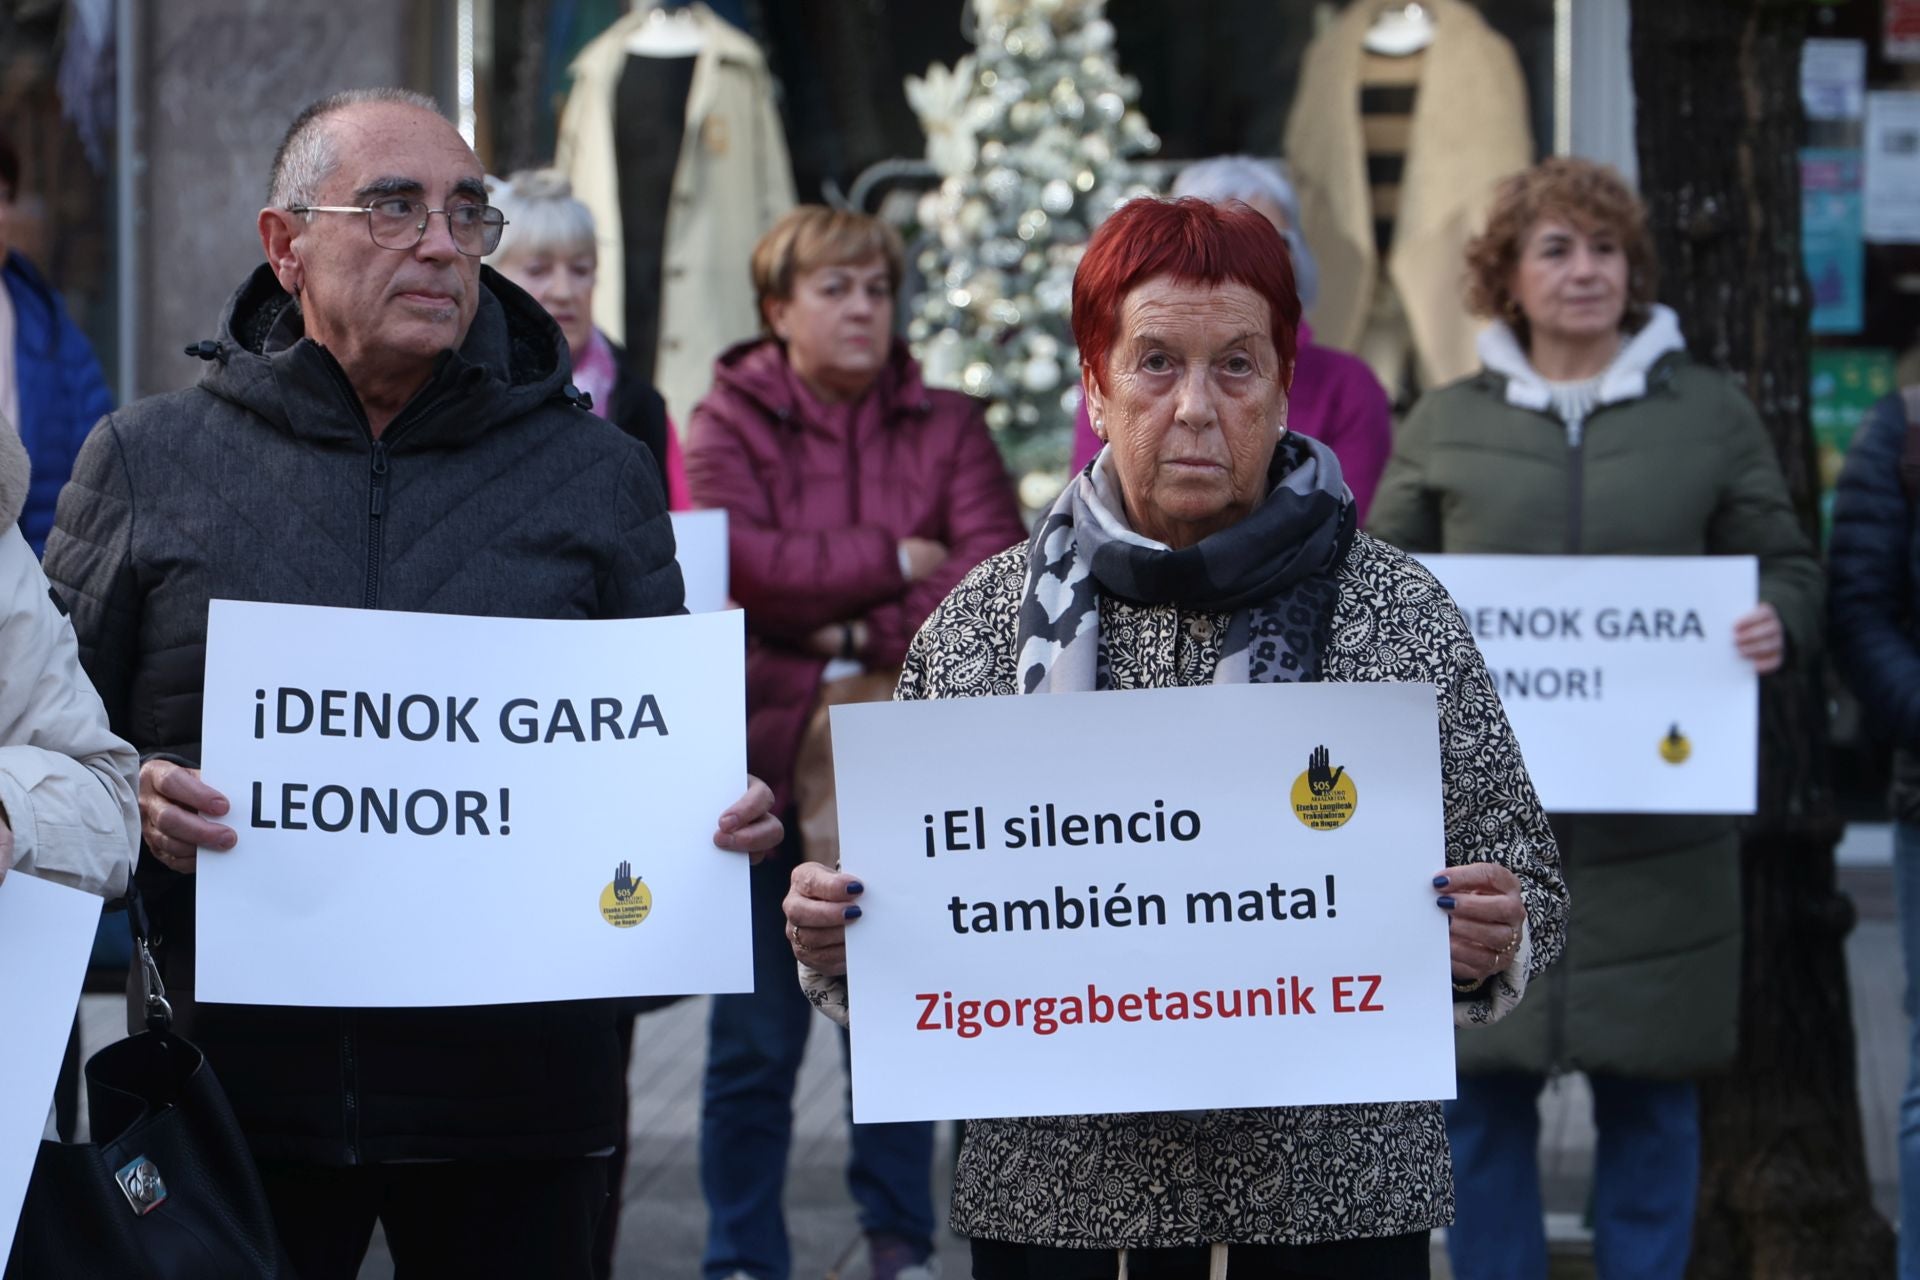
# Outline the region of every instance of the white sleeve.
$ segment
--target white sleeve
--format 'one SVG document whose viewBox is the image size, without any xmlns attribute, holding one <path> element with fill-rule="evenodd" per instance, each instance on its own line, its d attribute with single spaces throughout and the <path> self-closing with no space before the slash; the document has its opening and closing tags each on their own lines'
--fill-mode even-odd
<svg viewBox="0 0 1920 1280">
<path fill-rule="evenodd" d="M 123 893 L 140 840 L 136 790 L 138 759 L 134 749 L 111 731 L 104 707 L 80 664 L 74 630 L 53 602 L 47 580 L 16 527 L 0 533 L 0 704 L 0 800 L 13 834 L 13 869 L 107 896 Z"/>
</svg>

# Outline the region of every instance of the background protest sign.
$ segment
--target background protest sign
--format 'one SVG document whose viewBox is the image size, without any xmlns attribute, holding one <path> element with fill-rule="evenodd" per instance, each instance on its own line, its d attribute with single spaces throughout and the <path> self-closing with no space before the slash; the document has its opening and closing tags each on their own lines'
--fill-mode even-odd
<svg viewBox="0 0 1920 1280">
<path fill-rule="evenodd" d="M 716 612 L 728 608 L 729 579 L 728 518 L 725 509 L 672 512 L 671 519 L 676 542 L 676 557 L 682 573 L 686 607 L 690 613 Z"/>
<path fill-rule="evenodd" d="M 0 1266 L 9 1254 L 66 1047 L 102 905 L 99 897 L 21 873 L 13 873 L 0 880 L 0 1077 Z"/>
<path fill-rule="evenodd" d="M 1758 677 L 1735 649 L 1732 624 L 1758 603 L 1758 564 L 1753 557 L 1583 557 L 1438 555 L 1420 557 L 1458 604 L 1486 660 L 1544 806 L 1554 812 L 1752 813 L 1757 799 Z"/>
<path fill-rule="evenodd" d="M 751 990 L 747 857 L 716 849 L 711 841 L 720 812 L 743 794 L 745 776 L 744 635 L 739 611 L 660 619 L 554 622 L 213 601 L 209 615 L 202 777 L 231 800 L 236 849 L 199 855 L 197 992 L 201 1001 L 343 1006 L 425 1006 Z"/>
<path fill-rule="evenodd" d="M 1447 927 L 1429 880 L 1445 863 L 1435 696 L 1431 685 L 1260 685 L 839 706 L 831 712 L 843 866 L 863 881 L 863 919 L 848 931 L 854 1115 L 861 1122 L 1451 1098 L 1455 1086 Z"/>
</svg>

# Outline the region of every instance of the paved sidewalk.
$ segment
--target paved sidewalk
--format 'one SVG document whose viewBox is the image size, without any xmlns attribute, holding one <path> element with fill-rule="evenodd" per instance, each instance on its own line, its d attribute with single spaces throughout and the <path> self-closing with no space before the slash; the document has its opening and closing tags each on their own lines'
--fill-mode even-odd
<svg viewBox="0 0 1920 1280">
<path fill-rule="evenodd" d="M 706 1217 L 697 1182 L 698 1101 L 703 1060 L 706 1000 L 692 1000 L 640 1020 L 631 1080 L 634 1136 L 622 1210 L 617 1274 L 625 1280 L 697 1280 Z M 1876 1204 L 1891 1218 L 1895 1207 L 1897 1106 L 1905 1071 L 1906 1033 L 1900 1002 L 1902 977 L 1892 899 L 1890 867 L 1844 866 L 1841 879 L 1860 907 L 1862 919 L 1848 943 L 1864 1128 Z M 787 1212 L 796 1262 L 794 1280 L 867 1280 L 856 1219 L 844 1185 L 846 1138 L 844 1079 L 838 1038 L 823 1017 L 811 1037 L 796 1096 L 795 1138 L 788 1179 Z M 1587 1240 L 1582 1224 L 1593 1145 L 1589 1091 L 1578 1077 L 1557 1082 L 1543 1095 L 1542 1166 L 1552 1234 L 1557 1243 L 1556 1279 L 1592 1274 L 1581 1259 Z M 95 996 L 85 999 L 86 1048 L 90 1051 L 121 1031 L 121 1004 L 116 998 Z M 968 1274 L 966 1243 L 942 1231 L 939 1246 L 946 1280 L 960 1280 Z M 950 1133 L 943 1132 L 938 1156 L 938 1203 L 945 1205 L 951 1156 Z M 362 1280 L 389 1280 L 393 1270 L 376 1238 L 376 1250 L 362 1271 Z M 1436 1277 L 1447 1277 L 1444 1258 L 1436 1245 Z"/>
</svg>

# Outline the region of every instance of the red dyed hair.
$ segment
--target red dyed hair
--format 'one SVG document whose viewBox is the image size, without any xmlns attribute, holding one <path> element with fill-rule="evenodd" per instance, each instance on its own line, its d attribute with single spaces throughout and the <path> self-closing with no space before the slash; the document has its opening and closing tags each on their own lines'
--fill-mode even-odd
<svg viewBox="0 0 1920 1280">
<path fill-rule="evenodd" d="M 1166 199 L 1143 197 L 1126 202 L 1095 231 L 1077 268 L 1073 284 L 1071 324 L 1082 367 L 1092 371 L 1097 385 L 1106 390 L 1106 367 L 1125 298 L 1139 285 L 1160 275 L 1211 287 L 1229 283 L 1242 284 L 1268 300 L 1271 316 L 1271 336 L 1290 385 L 1296 355 L 1301 306 L 1286 242 L 1265 216 L 1238 202 L 1218 204 L 1196 198 Z"/>
</svg>

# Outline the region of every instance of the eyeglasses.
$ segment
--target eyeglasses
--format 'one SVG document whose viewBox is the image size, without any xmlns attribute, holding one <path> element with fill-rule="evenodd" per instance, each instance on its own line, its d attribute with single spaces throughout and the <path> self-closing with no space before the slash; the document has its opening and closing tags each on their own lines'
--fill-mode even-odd
<svg viewBox="0 0 1920 1280">
<path fill-rule="evenodd" d="M 296 214 L 327 213 L 365 215 L 370 236 L 377 247 L 401 251 L 413 249 L 424 237 L 431 216 L 436 213 L 444 215 L 456 250 L 466 256 L 482 257 L 496 250 L 507 220 L 501 210 L 479 203 L 458 204 L 444 209 L 430 209 L 422 202 L 390 197 L 364 207 L 295 205 L 287 210 Z"/>
</svg>

